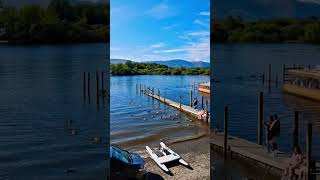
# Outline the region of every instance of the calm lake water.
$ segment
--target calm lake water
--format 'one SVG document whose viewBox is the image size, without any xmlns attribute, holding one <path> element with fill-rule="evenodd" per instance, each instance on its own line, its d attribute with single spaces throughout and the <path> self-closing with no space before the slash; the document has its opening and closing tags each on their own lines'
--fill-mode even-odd
<svg viewBox="0 0 320 180">
<path fill-rule="evenodd" d="M 282 70 L 283 64 L 293 66 L 293 64 L 302 65 L 312 64 L 310 65 L 320 64 L 320 46 L 300 44 L 245 44 L 225 45 L 219 44 L 214 46 L 211 52 L 212 60 L 214 64 L 214 77 L 221 82 L 214 85 L 214 99 L 211 111 L 214 112 L 211 128 L 223 129 L 223 120 L 224 106 L 228 104 L 230 113 L 229 122 L 229 134 L 244 138 L 257 143 L 257 124 L 258 96 L 260 91 L 264 92 L 265 106 L 265 112 L 264 116 L 267 121 L 270 114 L 278 114 L 281 124 L 281 133 L 279 141 L 279 149 L 290 153 L 292 145 L 292 138 L 294 111 L 297 110 L 301 112 L 299 118 L 299 143 L 303 150 L 305 147 L 305 133 L 307 122 L 313 123 L 313 158 L 319 160 L 320 158 L 320 102 L 305 99 L 283 93 L 281 89 L 282 81 Z M 273 82 L 271 91 L 268 90 L 268 64 L 272 64 L 272 79 L 274 82 L 277 75 L 278 77 L 278 88 Z M 266 82 L 263 86 L 260 76 L 265 71 Z"/>
<path fill-rule="evenodd" d="M 180 114 L 178 110 L 163 104 L 156 100 L 152 100 L 151 98 L 136 92 L 136 84 L 143 84 L 155 88 L 155 92 L 157 93 L 159 88 L 161 94 L 166 96 L 166 98 L 179 102 L 180 96 L 182 96 L 182 103 L 189 106 L 189 95 L 191 88 L 191 84 L 201 82 L 205 82 L 209 81 L 209 76 L 171 76 L 149 75 L 144 75 L 142 76 L 111 76 L 111 96 L 110 125 L 111 131 L 110 133 L 111 143 L 129 149 L 144 149 L 145 144 L 158 144 L 160 139 L 167 142 L 174 142 L 180 140 L 184 140 L 202 135 L 208 132 L 208 126 L 197 121 L 190 122 L 190 118 L 183 113 Z M 193 97 L 197 97 L 201 100 L 201 95 L 205 96 L 205 99 L 209 99 L 209 95 L 199 94 L 198 90 L 193 90 Z M 199 105 L 200 108 L 201 101 Z"/>
<path fill-rule="evenodd" d="M 95 84 L 92 83 L 92 97 L 91 102 L 83 101 L 82 92 L 82 81 L 83 71 L 92 72 L 91 82 L 95 82 L 92 74 L 97 70 L 102 70 L 108 56 L 108 50 L 105 44 L 90 44 L 86 45 L 46 46 L 30 46 L 24 47 L 0 46 L 0 95 L 1 99 L 0 104 L 0 179 L 106 179 L 108 139 L 108 123 L 106 117 L 105 102 L 98 111 L 95 101 Z M 92 139 L 97 136 L 102 137 L 103 144 L 95 144 Z M 74 136 L 71 131 L 77 129 L 78 134 Z M 67 173 L 67 169 L 73 172 Z M 67 122 L 71 120 L 71 125 Z"/>
</svg>

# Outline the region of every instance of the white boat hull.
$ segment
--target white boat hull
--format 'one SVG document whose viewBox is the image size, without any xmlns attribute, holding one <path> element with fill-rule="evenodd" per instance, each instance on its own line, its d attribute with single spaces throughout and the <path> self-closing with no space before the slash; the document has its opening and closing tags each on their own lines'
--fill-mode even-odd
<svg viewBox="0 0 320 180">
<path fill-rule="evenodd" d="M 169 148 L 162 142 L 160 142 L 160 146 L 161 146 L 160 150 L 163 155 L 164 156 L 159 157 L 155 152 L 153 152 L 149 146 L 146 146 L 146 149 L 151 158 L 153 159 L 160 168 L 166 172 L 169 172 L 169 169 L 165 166 L 165 162 L 166 163 L 174 161 L 177 161 L 178 159 L 179 163 L 180 163 L 186 166 L 189 166 L 189 164 L 184 160 L 179 155 Z"/>
</svg>

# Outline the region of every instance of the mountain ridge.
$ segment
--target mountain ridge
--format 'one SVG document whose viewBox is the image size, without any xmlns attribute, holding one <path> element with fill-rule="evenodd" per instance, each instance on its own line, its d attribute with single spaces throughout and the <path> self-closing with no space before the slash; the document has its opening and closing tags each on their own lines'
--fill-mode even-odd
<svg viewBox="0 0 320 180">
<path fill-rule="evenodd" d="M 210 67 L 210 63 L 202 61 L 190 61 L 179 59 L 171 59 L 173 60 L 169 60 L 157 61 L 159 60 L 151 61 L 147 61 L 142 63 L 153 63 L 165 65 L 169 67 L 177 68 L 181 67 L 188 68 L 194 68 L 198 67 L 203 68 L 208 68 Z M 124 63 L 128 61 L 137 62 L 135 61 L 125 59 L 111 59 L 111 64 L 112 64 Z"/>
</svg>

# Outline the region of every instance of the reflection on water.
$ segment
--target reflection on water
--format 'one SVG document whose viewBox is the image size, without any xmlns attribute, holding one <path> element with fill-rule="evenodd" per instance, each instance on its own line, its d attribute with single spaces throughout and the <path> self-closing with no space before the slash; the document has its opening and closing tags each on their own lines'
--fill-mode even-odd
<svg viewBox="0 0 320 180">
<path fill-rule="evenodd" d="M 215 112 L 212 119 L 211 128 L 223 129 L 223 113 L 224 106 L 228 105 L 230 113 L 229 124 L 229 131 L 231 135 L 238 136 L 256 142 L 257 134 L 258 100 L 258 96 L 260 91 L 264 92 L 265 106 L 264 117 L 267 121 L 268 115 L 278 114 L 281 124 L 281 134 L 279 140 L 279 148 L 281 151 L 290 152 L 292 145 L 292 138 L 294 111 L 300 111 L 299 122 L 299 143 L 303 150 L 305 147 L 305 133 L 307 122 L 313 123 L 313 159 L 320 159 L 320 131 L 320 102 L 310 100 L 297 97 L 283 93 L 281 89 L 282 73 L 283 64 L 293 66 L 293 64 L 300 65 L 312 65 L 319 64 L 320 54 L 320 47 L 318 46 L 299 44 L 243 44 L 239 45 L 216 45 L 212 53 L 215 70 L 214 77 L 221 82 L 214 85 L 214 99 L 211 111 Z M 268 64 L 272 65 L 272 82 L 278 77 L 279 82 L 277 88 L 273 82 L 271 92 L 268 89 Z M 266 80 L 263 86 L 260 76 L 265 73 Z"/>
<path fill-rule="evenodd" d="M 137 92 L 136 91 L 136 86 L 141 84 L 155 88 L 155 92 L 158 93 L 158 87 L 161 95 L 167 98 L 178 102 L 182 95 L 182 103 L 188 105 L 190 104 L 189 98 L 191 86 L 194 82 L 205 82 L 209 81 L 209 76 L 162 76 L 154 75 L 152 76 L 123 76 L 119 77 L 115 76 L 111 77 L 111 118 L 110 122 L 111 132 L 111 143 L 127 148 L 144 147 L 140 144 L 153 143 L 158 143 L 160 139 L 166 141 L 176 141 L 182 138 L 198 136 L 204 133 L 204 128 L 207 129 L 207 126 L 197 121 L 194 121 L 189 117 L 173 108 L 163 104 L 158 101 Z M 209 99 L 209 95 L 199 94 L 198 90 L 193 90 L 193 97 L 198 97 L 200 100 L 203 95 L 205 99 Z M 201 104 L 199 103 L 199 109 Z"/>
<path fill-rule="evenodd" d="M 105 44 L 87 44 L 89 45 L 59 46 L 30 46 L 26 47 L 0 46 L 0 98 L 0 163 L 0 179 L 48 179 L 104 179 L 106 175 L 106 148 L 104 144 L 94 144 L 92 139 L 96 136 L 101 136 L 104 143 L 108 143 L 108 123 L 105 119 L 105 110 L 98 111 L 95 103 L 84 103 L 82 97 L 82 75 L 84 71 L 91 72 L 103 69 L 107 50 Z M 95 92 L 93 86 L 91 92 Z"/>
</svg>

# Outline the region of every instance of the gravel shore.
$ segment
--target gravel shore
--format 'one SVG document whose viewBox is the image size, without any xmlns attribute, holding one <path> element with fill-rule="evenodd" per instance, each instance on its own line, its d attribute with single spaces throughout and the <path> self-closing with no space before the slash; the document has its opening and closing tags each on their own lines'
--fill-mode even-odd
<svg viewBox="0 0 320 180">
<path fill-rule="evenodd" d="M 148 155 L 145 150 L 135 151 L 144 158 L 146 163 L 145 166 L 146 169 L 149 173 L 149 179 L 154 180 L 162 179 L 179 180 L 183 179 L 194 180 L 203 180 L 210 179 L 210 167 L 209 144 L 209 136 L 205 136 L 198 139 L 172 144 L 168 144 L 169 147 L 180 155 L 185 160 L 190 164 L 189 168 L 182 165 L 178 163 L 170 164 L 167 166 L 170 170 L 172 174 L 168 174 L 161 170 L 156 164 Z M 150 148 L 156 148 L 155 146 Z"/>
</svg>

